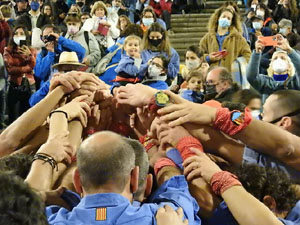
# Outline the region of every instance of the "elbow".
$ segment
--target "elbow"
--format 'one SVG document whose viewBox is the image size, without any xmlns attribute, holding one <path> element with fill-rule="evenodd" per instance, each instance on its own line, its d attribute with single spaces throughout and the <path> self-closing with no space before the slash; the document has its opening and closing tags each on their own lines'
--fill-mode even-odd
<svg viewBox="0 0 300 225">
<path fill-rule="evenodd" d="M 297 152 L 295 146 L 291 144 L 286 144 L 284 145 L 279 147 L 276 152 L 276 158 L 280 159 L 285 162 L 287 161 L 294 160 L 297 156 Z"/>
</svg>

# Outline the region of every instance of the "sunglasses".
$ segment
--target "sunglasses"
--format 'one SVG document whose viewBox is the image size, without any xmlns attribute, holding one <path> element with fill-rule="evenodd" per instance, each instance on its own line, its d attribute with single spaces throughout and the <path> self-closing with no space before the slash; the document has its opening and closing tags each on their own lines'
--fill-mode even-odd
<svg viewBox="0 0 300 225">
<path fill-rule="evenodd" d="M 300 114 L 300 108 L 294 111 L 284 115 L 280 117 L 269 122 L 269 123 L 273 124 L 278 122 L 279 121 L 284 117 L 290 117 L 295 116 L 299 114 Z M 262 114 L 261 114 L 258 116 L 261 121 L 263 118 Z"/>
</svg>

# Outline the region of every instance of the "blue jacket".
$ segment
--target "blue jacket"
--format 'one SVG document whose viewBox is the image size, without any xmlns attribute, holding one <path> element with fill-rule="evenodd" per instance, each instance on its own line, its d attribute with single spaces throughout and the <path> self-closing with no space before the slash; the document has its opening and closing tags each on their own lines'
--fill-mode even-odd
<svg viewBox="0 0 300 225">
<path fill-rule="evenodd" d="M 278 90 L 288 89 L 299 90 L 300 90 L 300 55 L 294 50 L 287 56 L 289 56 L 291 60 L 294 65 L 296 72 L 288 81 L 284 82 L 279 81 L 275 81 L 273 78 L 263 74 L 259 74 L 259 69 L 258 65 L 260 65 L 261 58 L 261 54 L 254 51 L 253 52 L 250 59 L 246 72 L 248 82 L 250 83 L 252 87 L 256 89 L 259 93 L 263 94 L 263 99 L 265 100 L 269 95 Z"/>
<path fill-rule="evenodd" d="M 80 62 L 83 60 L 86 51 L 84 47 L 83 47 L 78 43 L 60 36 L 58 40 L 57 46 L 55 48 L 55 52 L 49 52 L 45 49 L 47 48 L 42 48 L 42 50 L 38 55 L 36 61 L 36 65 L 34 69 L 35 77 L 37 77 L 40 81 L 41 79 L 41 87 L 45 81 L 47 81 L 51 74 L 52 66 L 53 64 L 58 63 L 59 57 L 60 54 L 64 51 L 69 51 L 69 52 L 73 51 L 77 53 L 78 58 Z"/>
<path fill-rule="evenodd" d="M 190 90 L 185 90 L 179 95 L 183 98 L 189 101 L 196 103 L 203 103 L 204 101 L 204 95 L 203 93 Z"/>
<path fill-rule="evenodd" d="M 118 75 L 122 77 L 123 76 L 119 73 L 123 72 L 125 73 L 130 77 L 138 77 L 142 78 L 145 73 L 146 73 L 148 66 L 147 62 L 145 63 L 142 62 L 141 66 L 140 64 L 140 68 L 137 68 L 134 64 L 134 58 L 133 58 L 129 56 L 124 53 L 123 55 L 122 53 L 121 59 L 118 65 L 115 70 L 118 74 Z"/>
<path fill-rule="evenodd" d="M 224 201 L 220 203 L 220 205 L 215 210 L 212 217 L 209 219 L 202 220 L 204 225 L 238 225 L 237 221 L 235 220 L 228 207 L 226 203 Z M 288 225 L 298 225 L 300 222 L 300 201 L 298 201 L 295 207 L 289 212 L 288 216 L 284 219 L 278 218 L 283 224 Z"/>
<path fill-rule="evenodd" d="M 179 73 L 179 69 L 180 59 L 178 54 L 174 48 L 171 48 L 171 52 L 170 61 L 168 67 L 168 75 L 167 73 L 168 78 L 174 79 L 177 75 Z M 143 50 L 141 54 L 143 62 L 147 63 L 149 60 L 155 56 L 162 55 L 168 58 L 169 58 L 167 54 L 164 52 L 155 51 L 147 50 Z"/>
<path fill-rule="evenodd" d="M 42 86 L 41 85 L 40 89 L 33 93 L 30 98 L 29 101 L 30 106 L 32 107 L 40 101 L 47 95 L 49 91 L 50 82 L 49 80 L 45 82 L 44 82 Z"/>
<path fill-rule="evenodd" d="M 132 205 L 129 200 L 119 194 L 113 193 L 94 194 L 84 197 L 77 206 L 70 211 L 64 208 L 60 208 L 58 212 L 51 215 L 47 214 L 49 224 L 68 224 L 77 225 L 90 224 L 88 225 L 97 224 L 118 224 L 135 225 L 140 224 L 145 225 L 156 224 L 155 216 L 157 209 L 167 204 L 171 206 L 175 209 L 178 207 L 183 207 L 184 215 L 188 220 L 190 225 L 199 225 L 201 222 L 197 215 L 198 210 L 199 208 L 196 201 L 190 194 L 188 189 L 188 185 L 184 177 L 185 176 L 175 176 L 164 183 L 152 197 L 151 201 L 156 203 L 146 203 L 138 207 Z"/>
</svg>

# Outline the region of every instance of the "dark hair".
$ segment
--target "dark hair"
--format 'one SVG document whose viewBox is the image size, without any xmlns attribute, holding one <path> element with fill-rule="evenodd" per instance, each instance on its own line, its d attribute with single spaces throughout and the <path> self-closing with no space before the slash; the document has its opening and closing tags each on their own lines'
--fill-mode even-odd
<svg viewBox="0 0 300 225">
<path fill-rule="evenodd" d="M 56 26 L 51 24 L 46 24 L 46 25 L 42 27 L 42 35 L 44 31 L 46 28 L 52 28 L 53 32 L 59 34 L 61 33 L 60 29 Z"/>
<path fill-rule="evenodd" d="M 300 102 L 300 91 L 296 90 L 280 90 L 270 94 L 272 95 L 276 95 L 277 97 L 276 102 L 277 100 L 277 104 L 276 105 L 280 107 L 281 111 L 283 108 L 285 111 L 283 114 L 285 115 L 289 113 L 293 112 L 299 109 L 300 108 L 299 104 L 295 104 L 299 102 Z M 296 115 L 291 117 L 293 122 L 292 133 L 298 136 L 300 136 L 300 114 L 298 114 Z"/>
<path fill-rule="evenodd" d="M 257 98 L 261 99 L 261 96 L 256 90 L 252 89 L 244 89 L 236 92 L 233 96 L 232 100 L 233 102 L 237 102 L 245 104 L 247 106 L 250 102 L 252 99 L 256 99 Z"/>
<path fill-rule="evenodd" d="M 0 209 L 1 213 L 0 220 L 0 224 L 19 225 L 44 225 L 48 224 L 46 218 L 44 209 L 44 205 L 41 200 L 37 195 L 23 180 L 11 173 L 7 172 L 0 172 L 0 182 L 1 186 L 0 193 L 1 198 L 0 203 Z"/>
<path fill-rule="evenodd" d="M 253 0 L 249 0 L 248 2 L 247 0 L 247 4 L 248 8 L 250 8 Z M 262 0 L 258 0 L 258 5 L 261 1 Z"/>
<path fill-rule="evenodd" d="M 53 12 L 53 8 L 51 4 L 50 3 L 47 3 L 43 4 L 43 5 L 41 9 L 41 14 L 44 14 L 44 9 L 47 5 L 48 6 L 51 8 L 51 16 L 55 15 L 54 14 Z"/>
<path fill-rule="evenodd" d="M 163 64 L 163 67 L 165 71 L 165 74 L 169 73 L 168 72 L 168 66 L 170 62 L 170 60 L 164 56 L 162 55 L 156 55 L 158 56 L 154 56 L 152 59 L 158 58 L 162 60 Z"/>
<path fill-rule="evenodd" d="M 139 186 L 137 191 L 135 194 L 135 198 L 137 198 L 137 199 L 142 195 L 144 191 L 144 187 L 147 175 L 149 171 L 149 163 L 148 156 L 142 144 L 140 144 L 140 142 L 136 140 L 127 138 L 124 138 L 125 142 L 129 144 L 133 149 L 135 153 L 135 165 L 139 167 L 139 182 L 138 186 Z"/>
<path fill-rule="evenodd" d="M 124 139 L 119 135 L 115 133 L 107 131 L 103 131 L 95 134 L 86 139 L 80 146 L 77 152 L 77 166 L 79 171 L 81 183 L 85 190 L 88 190 L 99 187 L 110 182 L 114 183 L 119 191 L 123 191 L 124 188 L 131 170 L 134 166 L 135 156 L 134 151 L 130 145 L 124 141 Z M 89 143 L 85 144 L 89 139 L 94 138 L 95 135 L 105 135 L 106 137 L 110 136 L 114 143 L 103 142 L 98 144 L 99 145 Z"/>
<path fill-rule="evenodd" d="M 7 47 L 8 45 L 11 48 L 16 48 L 17 46 L 14 42 L 13 38 L 16 31 L 16 30 L 21 29 L 23 29 L 24 33 L 26 37 L 26 44 L 29 48 L 31 42 L 30 41 L 30 36 L 27 29 L 24 25 L 18 25 L 15 27 L 14 28 L 9 39 Z"/>
<path fill-rule="evenodd" d="M 198 45 L 192 45 L 190 46 L 186 49 L 185 56 L 187 52 L 190 51 L 196 54 L 198 58 L 199 58 L 203 57 L 204 53 L 203 52 L 199 47 Z"/>
<path fill-rule="evenodd" d="M 130 19 L 125 15 L 120 15 L 117 22 L 117 27 L 120 31 L 120 36 L 124 36 L 122 34 L 131 23 Z M 119 19 L 124 18 L 126 20 L 127 24 L 127 25 L 123 31 L 122 32 L 120 22 L 121 20 Z"/>
<path fill-rule="evenodd" d="M 269 168 L 261 167 L 257 165 L 244 165 L 236 171 L 237 176 L 245 189 L 254 196 L 261 201 L 262 201 L 265 196 L 269 195 L 275 199 L 276 203 L 276 209 L 279 211 L 289 211 L 297 202 L 295 190 L 293 188 L 291 182 L 285 173 L 281 171 L 274 168 Z"/>
<path fill-rule="evenodd" d="M 144 33 L 142 29 L 139 25 L 135 24 L 131 24 L 127 26 L 122 34 L 123 37 L 126 37 L 130 35 L 135 35 L 141 38 L 143 38 Z"/>
<path fill-rule="evenodd" d="M 259 3 L 256 8 L 255 14 L 258 9 L 258 7 L 264 9 L 265 13 L 264 18 L 264 20 L 270 17 L 272 17 L 269 9 L 264 3 Z"/>
<path fill-rule="evenodd" d="M 156 23 L 152 23 L 144 35 L 143 42 L 144 49 L 151 49 L 152 47 L 151 43 L 149 41 L 149 37 L 152 31 L 153 32 L 158 32 L 162 34 L 162 41 L 160 45 L 160 49 L 158 50 L 165 52 L 168 56 L 169 58 L 171 55 L 171 47 L 167 32 L 159 23 L 155 22 Z"/>
<path fill-rule="evenodd" d="M 90 13 L 88 12 L 84 12 L 82 13 L 81 13 L 80 17 L 88 15 L 90 18 Z"/>
<path fill-rule="evenodd" d="M 31 167 L 32 161 L 33 156 L 31 155 L 26 154 L 22 153 L 18 153 L 16 154 L 8 155 L 1 158 L 0 159 L 0 171 L 9 171 L 16 175 L 20 176 L 23 179 L 25 179 L 29 173 Z"/>
<path fill-rule="evenodd" d="M 68 13 L 64 20 L 65 23 L 72 22 L 80 23 L 81 25 L 81 15 L 80 15 L 76 13 Z"/>
</svg>

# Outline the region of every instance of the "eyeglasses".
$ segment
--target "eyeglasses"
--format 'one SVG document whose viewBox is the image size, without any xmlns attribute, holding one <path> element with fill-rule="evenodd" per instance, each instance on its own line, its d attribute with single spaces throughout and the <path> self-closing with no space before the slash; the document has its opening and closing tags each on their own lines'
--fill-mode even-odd
<svg viewBox="0 0 300 225">
<path fill-rule="evenodd" d="M 284 117 L 290 117 L 295 116 L 299 114 L 300 114 L 300 108 L 294 111 L 284 115 L 280 117 L 269 122 L 267 122 L 273 124 L 278 122 L 279 121 Z M 259 117 L 260 120 L 264 119 L 263 118 L 263 114 L 260 114 Z"/>
<path fill-rule="evenodd" d="M 153 62 L 151 62 L 151 65 L 155 65 L 157 67 L 161 69 L 163 69 L 163 65 L 162 67 L 160 64 Z"/>
</svg>

